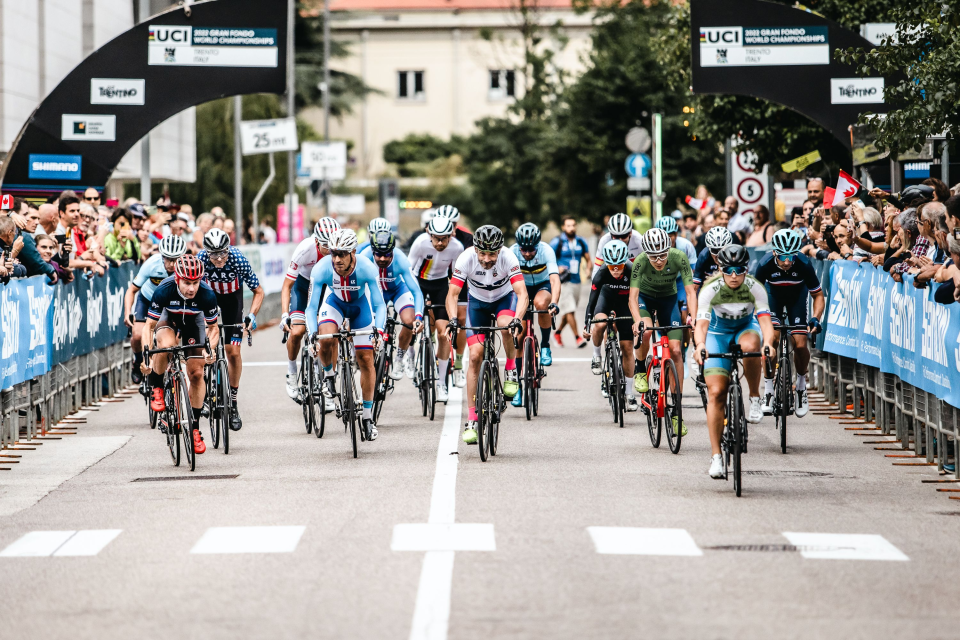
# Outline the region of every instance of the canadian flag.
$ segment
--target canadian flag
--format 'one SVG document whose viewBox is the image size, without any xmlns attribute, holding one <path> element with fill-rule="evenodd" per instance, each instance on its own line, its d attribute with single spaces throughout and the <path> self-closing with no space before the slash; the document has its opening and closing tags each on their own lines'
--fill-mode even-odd
<svg viewBox="0 0 960 640">
<path fill-rule="evenodd" d="M 6 194 L 0 197 L 0 209 L 5 210 L 12 210 L 14 206 L 14 199 L 12 195 Z"/>
<path fill-rule="evenodd" d="M 841 205 L 845 204 L 845 199 L 856 195 L 861 186 L 855 179 L 844 171 L 840 170 L 838 182 L 831 206 Z"/>
<path fill-rule="evenodd" d="M 711 197 L 707 199 L 700 199 L 687 195 L 685 198 L 685 202 L 691 207 L 698 210 L 702 210 L 706 208 L 712 208 L 715 203 L 715 199 Z"/>
</svg>

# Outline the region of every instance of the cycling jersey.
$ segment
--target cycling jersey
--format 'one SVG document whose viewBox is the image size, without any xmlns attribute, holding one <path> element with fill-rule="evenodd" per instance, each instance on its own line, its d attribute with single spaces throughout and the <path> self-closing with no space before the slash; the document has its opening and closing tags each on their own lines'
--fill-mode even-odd
<svg viewBox="0 0 960 640">
<path fill-rule="evenodd" d="M 578 285 L 581 281 L 580 270 L 581 261 L 584 255 L 589 255 L 589 248 L 586 241 L 581 236 L 575 236 L 571 239 L 564 233 L 552 240 L 549 245 L 555 253 L 558 266 L 564 266 L 567 270 L 561 278 L 562 282 L 565 278 L 570 282 Z"/>
<path fill-rule="evenodd" d="M 693 284 L 700 286 L 719 269 L 708 247 L 702 250 L 697 258 L 693 274 Z"/>
<path fill-rule="evenodd" d="M 651 297 L 663 297 L 677 294 L 677 279 L 681 278 L 683 285 L 693 285 L 693 275 L 687 258 L 683 251 L 672 248 L 668 250 L 666 263 L 662 269 L 658 271 L 653 265 L 646 253 L 641 254 L 634 262 L 630 279 L 630 288 L 637 288 L 641 293 Z"/>
<path fill-rule="evenodd" d="M 517 257 L 524 280 L 527 287 L 533 287 L 548 282 L 551 274 L 559 274 L 555 253 L 545 242 L 539 242 L 535 256 L 531 260 L 527 260 L 522 256 L 519 244 L 514 244 L 512 248 L 513 254 Z"/>
<path fill-rule="evenodd" d="M 401 301 L 406 293 L 411 296 L 417 320 L 422 320 L 424 299 L 416 279 L 411 272 L 409 261 L 404 253 L 396 247 L 393 251 L 393 258 L 390 264 L 385 268 L 379 267 L 373 259 L 373 251 L 369 246 L 361 254 L 372 262 L 378 271 L 378 282 L 384 297 L 385 301 L 392 301 L 398 313 L 409 305 Z"/>
<path fill-rule="evenodd" d="M 519 262 L 513 252 L 504 248 L 500 249 L 497 259 L 492 268 L 486 269 L 481 265 L 475 248 L 471 247 L 462 253 L 457 260 L 451 280 L 451 284 L 461 287 L 468 282 L 470 287 L 470 297 L 483 302 L 494 302 L 513 292 L 513 283 L 524 281 Z"/>
<path fill-rule="evenodd" d="M 697 320 L 710 320 L 710 330 L 733 329 L 745 321 L 749 321 L 753 316 L 769 315 L 770 311 L 766 289 L 751 275 L 746 275 L 743 284 L 735 290 L 726 285 L 722 276 L 718 275 L 704 283 L 699 294 Z"/>
<path fill-rule="evenodd" d="M 590 321 L 596 313 L 603 313 L 609 317 L 612 311 L 618 317 L 629 317 L 630 272 L 633 265 L 628 261 L 620 278 L 615 278 L 606 266 L 593 276 L 590 296 L 586 307 L 585 326 L 590 327 Z M 632 323 L 618 322 L 617 327 L 620 341 L 632 339 Z"/>
<path fill-rule="evenodd" d="M 150 307 L 147 312 L 148 317 L 154 320 L 160 320 L 162 314 L 166 314 L 179 318 L 193 318 L 198 317 L 202 314 L 208 325 L 216 323 L 219 315 L 219 310 L 216 296 L 212 288 L 205 282 L 201 282 L 196 295 L 190 299 L 186 299 L 180 292 L 174 275 L 164 279 L 154 292 Z"/>
<path fill-rule="evenodd" d="M 386 318 L 386 309 L 377 276 L 377 268 L 370 260 L 363 256 L 355 256 L 355 268 L 346 278 L 336 273 L 332 260 L 323 260 L 315 266 L 311 275 L 312 291 L 306 313 L 307 330 L 312 334 L 317 331 L 319 314 L 324 313 L 324 322 L 336 322 L 339 326 L 342 322 L 343 317 L 351 316 L 351 328 L 357 330 L 365 329 L 375 323 L 377 328 L 383 330 Z M 369 345 L 369 336 L 358 336 L 355 342 L 356 346 Z M 323 302 L 323 309 L 321 309 L 321 295 L 324 285 L 330 291 Z M 371 306 L 374 314 L 374 318 L 368 318 Z"/>
<path fill-rule="evenodd" d="M 140 290 L 140 294 L 149 302 L 152 298 L 154 292 L 159 284 L 170 275 L 166 270 L 162 256 L 158 253 L 147 259 L 141 266 L 133 281 L 134 286 L 137 286 Z"/>
<path fill-rule="evenodd" d="M 242 292 L 242 281 L 252 291 L 260 287 L 259 281 L 246 257 L 235 247 L 230 247 L 227 262 L 220 268 L 216 267 L 211 260 L 206 250 L 201 251 L 198 257 L 204 267 L 204 278 L 210 285 L 214 292 L 220 295 Z"/>
<path fill-rule="evenodd" d="M 766 285 L 769 292 L 779 298 L 791 297 L 803 297 L 808 293 L 815 293 L 821 290 L 820 282 L 814 269 L 805 256 L 797 255 L 789 269 L 782 269 L 777 263 L 773 253 L 768 253 L 759 262 L 755 270 L 755 277 L 758 282 Z"/>
<path fill-rule="evenodd" d="M 464 251 L 462 243 L 455 238 L 451 238 L 446 248 L 439 252 L 433 247 L 430 234 L 422 233 L 414 242 L 410 249 L 408 256 L 413 272 L 420 278 L 424 280 L 446 280 L 453 265 Z M 434 303 L 442 304 L 442 301 L 433 300 Z"/>
<path fill-rule="evenodd" d="M 642 247 L 641 242 L 642 238 L 642 234 L 635 230 L 631 230 L 631 235 L 627 244 L 629 253 L 628 257 L 630 261 L 634 261 L 642 252 Z M 596 256 L 592 273 L 594 277 L 604 264 L 601 251 L 604 246 L 613 239 L 611 234 L 607 232 L 600 238 L 597 248 Z"/>
<path fill-rule="evenodd" d="M 312 270 L 322 256 L 319 249 L 315 238 L 312 236 L 301 241 L 294 250 L 286 275 L 286 279 L 296 280 L 298 276 L 310 280 Z"/>
</svg>

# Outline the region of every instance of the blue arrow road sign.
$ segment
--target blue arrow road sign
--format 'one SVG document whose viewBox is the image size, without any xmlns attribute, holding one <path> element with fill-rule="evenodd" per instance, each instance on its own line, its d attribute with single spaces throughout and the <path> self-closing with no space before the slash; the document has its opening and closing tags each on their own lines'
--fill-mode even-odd
<svg viewBox="0 0 960 640">
<path fill-rule="evenodd" d="M 652 163 L 648 155 L 641 153 L 629 155 L 625 162 L 625 168 L 626 172 L 629 177 L 649 177 Z"/>
</svg>

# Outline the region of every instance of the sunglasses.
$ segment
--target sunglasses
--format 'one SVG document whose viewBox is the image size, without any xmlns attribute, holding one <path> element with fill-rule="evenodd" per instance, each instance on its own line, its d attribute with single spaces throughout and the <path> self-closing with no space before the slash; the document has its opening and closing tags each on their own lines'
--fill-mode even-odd
<svg viewBox="0 0 960 640">
<path fill-rule="evenodd" d="M 221 252 L 210 253 L 209 256 L 211 260 L 226 260 L 229 256 L 229 251 L 223 251 Z"/>
<path fill-rule="evenodd" d="M 100 196 L 94 196 L 92 197 L 84 197 L 84 200 L 87 201 L 98 201 L 100 200 Z"/>
<path fill-rule="evenodd" d="M 795 260 L 797 254 L 776 254 L 775 252 L 775 257 L 779 260 L 783 262 L 791 262 Z"/>
<path fill-rule="evenodd" d="M 726 266 L 721 269 L 725 275 L 737 276 L 745 274 L 747 271 L 747 266 Z"/>
<path fill-rule="evenodd" d="M 349 257 L 352 253 L 353 252 L 341 251 L 331 251 L 331 255 L 334 257 L 343 259 Z"/>
<path fill-rule="evenodd" d="M 665 261 L 668 257 L 667 252 L 662 254 L 648 254 L 649 260 L 659 262 Z"/>
<path fill-rule="evenodd" d="M 372 252 L 375 257 L 382 258 L 388 258 L 394 256 L 393 251 L 387 252 L 382 252 L 374 251 Z"/>
</svg>

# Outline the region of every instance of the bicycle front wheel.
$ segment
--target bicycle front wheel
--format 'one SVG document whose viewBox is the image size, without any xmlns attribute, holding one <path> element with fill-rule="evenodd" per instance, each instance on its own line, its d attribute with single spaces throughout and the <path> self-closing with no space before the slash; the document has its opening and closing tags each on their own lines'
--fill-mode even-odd
<svg viewBox="0 0 960 640">
<path fill-rule="evenodd" d="M 485 462 L 488 456 L 489 428 L 493 421 L 494 404 L 495 400 L 492 389 L 493 383 L 488 361 L 481 362 L 477 382 L 476 401 L 477 423 L 477 442 L 481 460 Z"/>
<path fill-rule="evenodd" d="M 534 414 L 533 395 L 535 386 L 536 368 L 536 363 L 534 359 L 534 338 L 528 337 L 524 340 L 523 359 L 523 401 L 526 419 L 531 420 Z"/>
<path fill-rule="evenodd" d="M 374 396 L 373 413 L 374 421 L 378 423 L 387 391 L 388 381 L 389 360 L 387 354 L 388 346 L 384 346 L 378 353 L 375 360 L 375 379 L 376 383 Z"/>
<path fill-rule="evenodd" d="M 341 396 L 343 405 L 342 408 L 342 414 L 345 426 L 350 432 L 353 457 L 358 458 L 357 439 L 356 400 L 354 394 L 353 370 L 348 362 L 346 365 L 341 367 L 341 385 L 342 389 Z"/>
<path fill-rule="evenodd" d="M 214 449 L 218 449 L 220 444 L 220 431 L 221 417 L 219 413 L 219 400 L 218 396 L 219 388 L 217 377 L 218 368 L 216 364 L 206 367 L 204 378 L 206 393 L 206 398 L 207 408 L 209 412 L 208 417 L 208 427 L 211 438 L 211 442 Z"/>
<path fill-rule="evenodd" d="M 784 349 L 779 363 L 777 381 L 779 389 L 775 389 L 777 399 L 778 397 L 779 410 L 776 417 L 777 427 L 780 433 L 780 439 L 781 453 L 787 454 L 787 419 L 791 408 L 793 392 L 791 380 L 792 376 L 790 354 L 788 350 Z"/>
<path fill-rule="evenodd" d="M 223 451 L 225 455 L 229 453 L 229 445 L 231 416 L 234 409 L 229 381 L 228 367 L 225 361 L 221 360 L 217 366 L 218 401 L 221 409 L 219 413 L 219 430 L 222 435 Z"/>
<path fill-rule="evenodd" d="M 728 389 L 728 422 L 727 427 L 730 431 L 731 459 L 735 494 L 740 497 L 742 492 L 741 473 L 742 438 L 744 416 L 740 386 L 735 384 Z"/>
<path fill-rule="evenodd" d="M 672 359 L 666 359 L 666 367 L 662 369 L 664 377 L 664 425 L 667 435 L 669 448 L 673 454 L 677 454 L 680 450 L 682 435 L 682 397 L 679 386 L 679 378 L 675 364 Z"/>
<path fill-rule="evenodd" d="M 183 442 L 184 455 L 191 471 L 195 470 L 196 457 L 194 450 L 194 431 L 196 427 L 193 421 L 192 410 L 189 399 L 188 388 L 185 375 L 181 370 L 175 374 L 174 381 L 175 389 L 174 393 L 177 410 L 177 420 L 181 437 Z"/>
</svg>

